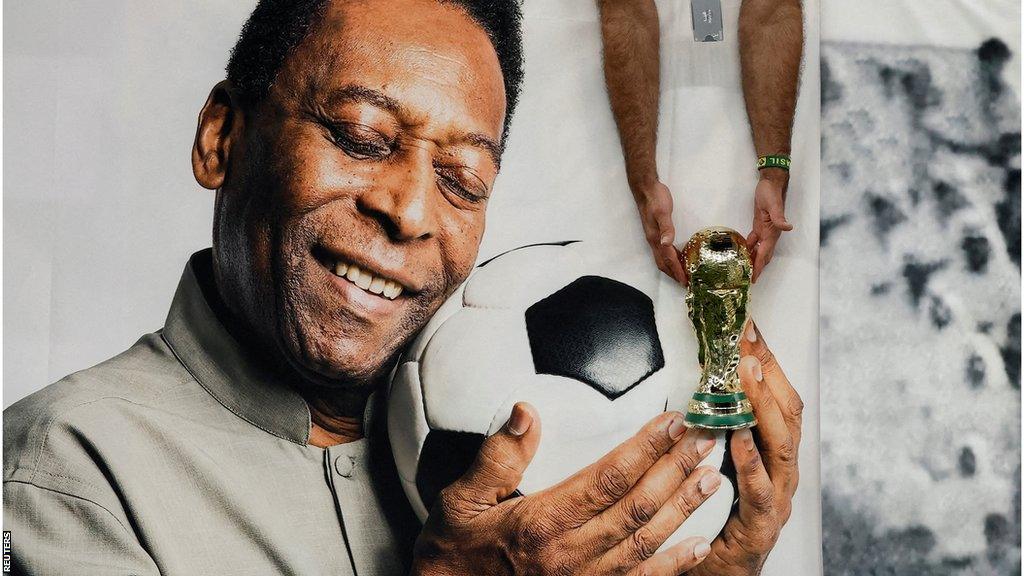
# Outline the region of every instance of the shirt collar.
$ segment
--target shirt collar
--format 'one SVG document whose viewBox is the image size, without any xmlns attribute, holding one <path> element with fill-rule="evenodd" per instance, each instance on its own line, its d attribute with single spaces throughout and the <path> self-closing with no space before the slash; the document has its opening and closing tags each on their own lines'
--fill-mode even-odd
<svg viewBox="0 0 1024 576">
<path fill-rule="evenodd" d="M 273 435 L 303 445 L 308 444 L 311 418 L 307 404 L 297 392 L 286 384 L 287 376 L 276 373 L 259 362 L 234 339 L 217 317 L 204 295 L 201 281 L 212 276 L 202 271 L 211 269 L 212 249 L 207 249 L 193 254 L 186 266 L 174 296 L 162 335 L 174 354 L 205 390 L 224 406 L 245 421 Z"/>
</svg>

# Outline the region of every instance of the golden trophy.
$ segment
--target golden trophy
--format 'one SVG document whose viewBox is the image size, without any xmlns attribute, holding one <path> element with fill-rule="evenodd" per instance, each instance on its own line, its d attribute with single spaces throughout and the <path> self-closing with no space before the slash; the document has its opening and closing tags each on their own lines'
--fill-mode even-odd
<svg viewBox="0 0 1024 576">
<path fill-rule="evenodd" d="M 756 422 L 750 402 L 743 391 L 737 372 L 740 357 L 739 342 L 745 327 L 752 272 L 752 263 L 743 237 L 737 231 L 724 227 L 709 227 L 695 233 L 683 249 L 684 266 L 689 277 L 689 290 L 686 301 L 698 343 L 698 358 L 702 371 L 699 387 L 689 403 L 685 420 L 688 426 L 708 429 L 733 430 L 755 426 Z"/>
</svg>

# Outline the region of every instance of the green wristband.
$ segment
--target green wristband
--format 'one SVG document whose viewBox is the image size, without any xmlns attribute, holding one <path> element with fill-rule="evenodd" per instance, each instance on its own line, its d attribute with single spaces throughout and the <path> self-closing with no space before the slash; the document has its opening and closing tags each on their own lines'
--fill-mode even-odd
<svg viewBox="0 0 1024 576">
<path fill-rule="evenodd" d="M 789 156 L 783 155 L 765 155 L 758 158 L 757 165 L 758 170 L 765 168 L 778 168 L 789 171 L 791 162 Z"/>
</svg>

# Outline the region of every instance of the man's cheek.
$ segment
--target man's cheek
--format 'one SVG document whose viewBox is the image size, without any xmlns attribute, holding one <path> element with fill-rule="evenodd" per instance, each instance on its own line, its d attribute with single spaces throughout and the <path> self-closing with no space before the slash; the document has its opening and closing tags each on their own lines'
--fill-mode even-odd
<svg viewBox="0 0 1024 576">
<path fill-rule="evenodd" d="M 455 228 L 457 231 L 449 243 L 448 258 L 454 265 L 454 285 L 457 286 L 463 282 L 473 270 L 485 228 L 485 213 L 482 208 L 480 211 L 467 214 L 459 220 Z"/>
</svg>

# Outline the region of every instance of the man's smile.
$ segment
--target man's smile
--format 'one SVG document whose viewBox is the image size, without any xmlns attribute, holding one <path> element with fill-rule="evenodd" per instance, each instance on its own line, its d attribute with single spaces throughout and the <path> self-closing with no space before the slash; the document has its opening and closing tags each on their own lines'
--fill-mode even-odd
<svg viewBox="0 0 1024 576">
<path fill-rule="evenodd" d="M 394 300 L 402 293 L 403 287 L 396 281 L 377 275 L 366 269 L 362 269 L 356 264 L 339 261 L 329 267 L 335 276 L 346 279 L 361 289 L 375 295 L 381 296 L 389 300 Z"/>
<path fill-rule="evenodd" d="M 334 286 L 348 302 L 356 307 L 374 313 L 389 313 L 395 311 L 400 302 L 419 291 L 419 283 L 411 279 L 408 273 L 398 267 L 389 267 L 364 257 L 351 256 L 345 251 L 325 247 L 321 245 L 314 248 L 312 252 L 315 260 L 329 275 L 329 279 Z"/>
</svg>

